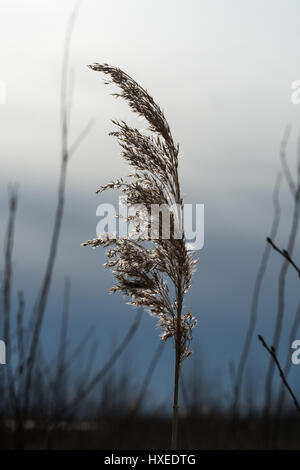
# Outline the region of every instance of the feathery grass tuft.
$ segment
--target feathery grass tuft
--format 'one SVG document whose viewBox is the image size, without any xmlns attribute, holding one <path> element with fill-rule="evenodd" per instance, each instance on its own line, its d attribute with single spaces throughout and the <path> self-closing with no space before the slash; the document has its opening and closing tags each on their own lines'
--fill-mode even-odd
<svg viewBox="0 0 300 470">
<path fill-rule="evenodd" d="M 120 292 L 128 298 L 131 305 L 146 308 L 152 315 L 157 316 L 162 340 L 174 339 L 176 355 L 175 361 L 174 406 L 172 441 L 172 448 L 177 449 L 178 397 L 178 382 L 182 361 L 191 354 L 190 343 L 196 321 L 190 312 L 183 313 L 183 299 L 190 286 L 194 266 L 196 262 L 187 248 L 182 227 L 182 214 L 183 206 L 178 175 L 178 160 L 179 146 L 174 142 L 169 125 L 162 110 L 145 89 L 119 68 L 95 63 L 89 66 L 92 70 L 102 72 L 110 78 L 104 82 L 116 84 L 122 92 L 112 95 L 123 98 L 129 105 L 133 112 L 146 119 L 149 128 L 143 133 L 137 129 L 129 126 L 125 122 L 112 121 L 116 129 L 111 135 L 116 137 L 122 149 L 122 156 L 135 171 L 125 180 L 120 178 L 100 188 L 97 193 L 110 189 L 121 189 L 128 205 L 138 205 L 145 209 L 137 210 L 134 215 L 125 219 L 134 227 L 132 236 L 118 237 L 112 234 L 104 234 L 95 239 L 84 242 L 83 246 L 89 245 L 93 247 L 102 246 L 108 247 L 108 261 L 104 266 L 112 268 L 116 283 L 112 288 L 112 292 Z M 153 204 L 166 207 L 171 229 L 168 237 L 163 236 L 164 229 L 161 214 L 154 215 L 151 211 Z"/>
</svg>

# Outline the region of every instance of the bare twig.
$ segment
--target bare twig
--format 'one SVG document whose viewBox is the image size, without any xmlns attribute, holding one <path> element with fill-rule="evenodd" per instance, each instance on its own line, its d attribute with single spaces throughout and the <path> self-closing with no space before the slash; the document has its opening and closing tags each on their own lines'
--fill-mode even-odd
<svg viewBox="0 0 300 470">
<path fill-rule="evenodd" d="M 252 298 L 248 327 L 242 351 L 238 365 L 234 383 L 233 415 L 235 415 L 239 404 L 240 395 L 242 387 L 244 373 L 255 329 L 256 324 L 258 307 L 261 289 L 271 252 L 270 247 L 266 245 L 263 253 L 258 271 L 256 276 Z M 280 215 L 279 192 L 283 174 L 279 173 L 276 179 L 273 195 L 273 203 L 274 213 L 271 231 L 271 237 L 275 238 L 277 234 L 280 219 Z"/>
<path fill-rule="evenodd" d="M 11 295 L 13 271 L 12 266 L 12 258 L 14 241 L 15 227 L 16 214 L 18 199 L 18 195 L 17 188 L 12 185 L 9 189 L 9 218 L 6 236 L 5 251 L 5 265 L 3 287 L 3 324 L 4 338 L 6 345 L 6 361 L 7 363 L 6 368 L 7 378 L 10 394 L 9 392 L 9 397 L 12 408 L 14 408 L 16 404 L 15 389 L 11 359 L 11 351 L 12 347 L 11 343 L 12 339 L 11 334 Z"/>
<path fill-rule="evenodd" d="M 89 123 L 86 126 L 81 132 L 75 140 L 70 146 L 69 151 L 69 160 L 80 146 L 82 142 L 89 133 L 91 130 L 94 124 L 94 120 L 92 118 Z"/>
<path fill-rule="evenodd" d="M 5 251 L 5 265 L 3 287 L 3 323 L 4 339 L 6 343 L 6 353 L 8 364 L 10 361 L 11 337 L 10 313 L 11 303 L 12 272 L 12 258 L 14 239 L 16 214 L 18 199 L 17 189 L 14 187 L 9 187 L 9 218 L 6 236 Z"/>
<path fill-rule="evenodd" d="M 282 255 L 293 267 L 296 271 L 299 277 L 300 277 L 300 269 L 297 265 L 293 260 L 290 255 L 288 251 L 284 249 L 280 249 L 273 241 L 270 237 L 267 237 L 266 241 L 270 244 L 275 251 Z"/>
<path fill-rule="evenodd" d="M 58 197 L 55 218 L 47 263 L 46 268 L 41 287 L 35 306 L 32 318 L 33 329 L 28 358 L 27 362 L 25 386 L 24 397 L 24 416 L 27 413 L 30 399 L 30 394 L 32 377 L 39 341 L 42 326 L 48 298 L 58 246 L 64 210 L 65 200 L 65 192 L 68 164 L 70 157 L 70 149 L 72 154 L 86 135 L 90 126 L 83 132 L 75 142 L 71 148 L 69 144 L 69 135 L 70 107 L 68 90 L 69 78 L 69 69 L 70 49 L 72 36 L 75 23 L 78 14 L 81 1 L 78 1 L 69 20 L 65 39 L 62 66 L 61 91 L 61 165 L 58 192 Z"/>
<path fill-rule="evenodd" d="M 292 176 L 291 173 L 286 157 L 286 152 L 289 139 L 291 131 L 291 126 L 287 126 L 281 143 L 280 150 L 280 158 L 283 171 L 285 178 L 292 194 L 294 198 L 296 194 L 296 186 Z"/>
<path fill-rule="evenodd" d="M 88 345 L 92 338 L 93 334 L 95 330 L 94 326 L 90 326 L 87 331 L 86 333 L 73 350 L 65 360 L 64 366 L 63 369 L 65 373 L 72 365 L 76 363 L 75 359 L 79 356 Z M 59 356 L 59 351 L 50 361 L 45 367 L 45 371 L 48 375 L 57 363 Z"/>
<path fill-rule="evenodd" d="M 280 428 L 279 424 L 282 413 L 283 408 L 286 395 L 285 394 L 285 388 L 283 384 L 282 385 L 278 398 L 274 425 L 273 434 L 273 439 L 274 443 L 273 446 L 276 446 L 277 441 Z M 300 323 L 300 302 L 295 313 L 293 324 L 290 331 L 288 344 L 292 344 L 293 341 L 296 336 Z M 290 356 L 290 352 L 288 351 L 284 368 L 284 374 L 286 378 L 287 378 L 291 369 L 291 364 L 292 364 Z"/>
<path fill-rule="evenodd" d="M 85 388 L 81 389 L 74 399 L 70 402 L 60 411 L 60 416 L 68 412 L 79 404 L 94 388 L 103 378 L 106 375 L 129 344 L 136 332 L 140 324 L 142 316 L 142 309 L 138 309 L 136 316 L 128 332 L 123 340 L 100 371 L 95 374 L 95 375 L 86 386 Z"/>
<path fill-rule="evenodd" d="M 161 342 L 158 345 L 152 358 L 147 371 L 139 394 L 137 400 L 133 409 L 133 413 L 136 414 L 139 409 L 140 409 L 145 397 L 147 390 L 156 367 L 158 363 L 164 349 L 165 343 Z"/>
<path fill-rule="evenodd" d="M 24 339 L 24 310 L 25 308 L 24 295 L 22 291 L 18 291 L 18 300 L 19 306 L 17 314 L 17 337 L 19 362 L 18 363 L 18 369 L 19 375 L 22 375 L 23 371 L 24 361 L 25 356 Z"/>
<path fill-rule="evenodd" d="M 64 293 L 64 299 L 62 315 L 60 342 L 58 354 L 56 376 L 55 380 L 54 391 L 56 395 L 56 406 L 61 406 L 61 402 L 67 397 L 62 396 L 62 389 L 65 384 L 65 363 L 66 357 L 67 337 L 68 325 L 69 313 L 69 309 L 71 286 L 70 281 L 68 278 L 65 280 Z"/>
<path fill-rule="evenodd" d="M 122 425 L 118 431 L 118 434 L 126 432 L 126 430 L 132 421 L 137 415 L 142 406 L 144 400 L 147 393 L 147 390 L 151 381 L 154 372 L 158 364 L 164 349 L 165 343 L 160 342 L 157 347 L 151 360 L 148 368 L 145 375 L 140 391 L 133 407 L 128 414 L 128 415 Z M 107 437 L 109 438 L 113 437 L 111 432 L 111 435 Z M 114 429 L 113 434 L 116 434 Z"/>
<path fill-rule="evenodd" d="M 286 280 L 288 270 L 290 263 L 285 256 L 280 272 L 278 282 L 278 300 L 276 320 L 273 336 L 273 345 L 276 351 L 279 345 L 281 334 L 282 325 L 285 308 Z M 298 180 L 297 182 L 297 186 L 295 191 L 292 190 L 290 182 L 288 181 L 293 197 L 294 203 L 292 221 L 287 248 L 287 252 L 291 258 L 294 249 L 299 225 L 299 219 L 300 209 L 299 202 L 300 188 Z M 272 399 L 272 383 L 274 371 L 274 361 L 270 360 L 265 383 L 265 402 L 264 404 L 265 416 L 267 416 Z M 297 160 L 298 170 L 299 172 L 300 160 L 300 142 L 298 137 L 297 154 Z M 285 146 L 282 151 L 281 160 L 285 162 Z M 288 175 L 285 170 L 285 177 L 288 179 Z"/>
<path fill-rule="evenodd" d="M 281 367 L 277 357 L 275 348 L 273 346 L 269 347 L 266 343 L 264 339 L 261 335 L 258 335 L 258 338 L 262 344 L 265 349 L 267 350 L 275 364 L 279 372 L 282 381 L 292 398 L 295 406 L 295 407 L 299 413 L 300 411 L 300 406 L 294 393 L 287 381 L 284 373 Z"/>
</svg>

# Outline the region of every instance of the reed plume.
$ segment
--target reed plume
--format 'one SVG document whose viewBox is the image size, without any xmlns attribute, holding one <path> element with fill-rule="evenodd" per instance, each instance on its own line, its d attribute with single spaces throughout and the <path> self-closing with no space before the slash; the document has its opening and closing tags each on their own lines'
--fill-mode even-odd
<svg viewBox="0 0 300 470">
<path fill-rule="evenodd" d="M 117 129 L 110 134 L 116 137 L 122 149 L 122 156 L 135 171 L 125 179 L 120 178 L 100 188 L 97 193 L 110 189 L 120 189 L 127 205 L 138 205 L 139 209 L 126 219 L 132 229 L 132 233 L 122 236 L 105 233 L 81 245 L 96 247 L 101 246 L 108 247 L 106 267 L 112 268 L 116 283 L 111 289 L 112 292 L 121 292 L 133 306 L 146 308 L 151 314 L 157 317 L 162 340 L 173 339 L 175 347 L 175 368 L 172 437 L 171 449 L 177 449 L 178 421 L 178 395 L 180 371 L 183 360 L 191 354 L 190 343 L 196 321 L 190 312 L 183 313 L 183 304 L 184 296 L 190 286 L 194 266 L 196 262 L 186 244 L 182 224 L 183 200 L 181 194 L 178 173 L 178 163 L 179 145 L 175 144 L 167 121 L 162 110 L 145 89 L 119 68 L 103 64 L 95 63 L 89 66 L 92 70 L 104 73 L 107 77 L 105 84 L 115 84 L 121 91 L 112 96 L 123 98 L 129 105 L 131 110 L 146 120 L 148 125 L 146 131 L 141 131 L 128 125 L 123 121 L 112 121 Z M 165 228 L 164 219 L 165 214 L 170 219 L 169 231 Z M 153 207 L 164 208 L 165 213 L 154 211 Z"/>
</svg>

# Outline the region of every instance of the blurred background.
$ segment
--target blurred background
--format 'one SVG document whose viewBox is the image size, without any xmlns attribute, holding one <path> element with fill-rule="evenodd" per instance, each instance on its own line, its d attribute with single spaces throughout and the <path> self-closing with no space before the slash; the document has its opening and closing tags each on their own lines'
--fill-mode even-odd
<svg viewBox="0 0 300 470">
<path fill-rule="evenodd" d="M 228 425 L 234 397 L 234 379 L 246 335 L 255 280 L 273 220 L 272 194 L 276 177 L 281 167 L 279 156 L 280 143 L 287 124 L 292 126 L 286 155 L 292 175 L 296 175 L 297 138 L 300 127 L 300 107 L 291 103 L 292 82 L 300 78 L 298 38 L 300 6 L 298 0 L 251 0 L 192 0 L 184 1 L 90 0 L 81 2 L 74 25 L 69 52 L 72 112 L 68 130 L 71 144 L 92 119 L 92 126 L 68 163 L 64 211 L 57 253 L 38 346 L 37 363 L 41 374 L 50 375 L 48 364 L 54 365 L 61 342 L 64 299 L 69 308 L 65 351 L 72 363 L 64 377 L 65 393 L 73 396 L 100 371 L 123 341 L 135 320 L 137 312 L 118 295 L 109 295 L 112 274 L 103 268 L 105 250 L 80 247 L 80 243 L 96 236 L 96 207 L 102 202 L 118 202 L 112 193 L 96 196 L 95 191 L 103 184 L 129 172 L 121 160 L 117 143 L 107 135 L 113 128 L 110 118 L 124 119 L 141 128 L 144 123 L 134 118 L 126 105 L 110 96 L 113 89 L 104 86 L 100 75 L 85 67 L 94 61 L 119 66 L 146 88 L 163 109 L 181 149 L 180 176 L 185 202 L 205 204 L 205 242 L 185 305 L 198 319 L 193 342 L 194 355 L 184 364 L 181 395 L 183 420 L 196 404 L 205 430 L 210 413 L 219 413 L 212 426 L 212 442 L 206 442 L 201 431 L 197 441 L 188 441 L 183 427 L 181 432 L 182 446 L 237 447 L 234 437 L 228 442 L 214 433 L 220 420 Z M 0 0 L 1 79 L 7 86 L 6 104 L 0 105 L 1 132 L 0 143 L 0 244 L 3 248 L 0 267 L 4 282 L 7 274 L 5 260 L 9 211 L 8 184 L 18 184 L 18 204 L 16 212 L 10 296 L 11 329 L 17 329 L 18 291 L 24 291 L 24 320 L 30 333 L 30 316 L 40 290 L 45 270 L 54 222 L 61 157 L 61 73 L 66 32 L 75 1 Z M 150 414 L 162 419 L 167 432 L 161 440 L 138 443 L 134 436 L 128 445 L 113 427 L 107 436 L 95 440 L 94 446 L 167 446 L 168 420 L 171 413 L 174 351 L 171 342 L 160 348 L 155 319 L 143 312 L 136 330 L 105 376 L 86 395 L 80 409 L 88 429 L 100 409 L 129 409 L 124 420 L 151 430 Z M 277 310 L 278 277 L 283 261 L 279 255 L 271 252 L 261 290 L 254 335 L 245 370 L 245 377 L 240 399 L 240 414 L 264 409 L 266 375 L 270 359 L 257 339 L 257 333 L 262 334 L 268 343 L 272 342 Z M 291 353 L 290 330 L 299 301 L 298 276 L 289 268 L 286 280 L 285 309 L 278 355 L 284 362 Z M 276 240 L 281 247 L 287 248 L 293 210 L 293 198 L 284 178 L 280 193 L 281 214 Z M 300 366 L 292 365 L 288 381 L 300 394 Z M 15 411 L 4 420 L 11 432 L 15 425 Z M 274 375 L 273 390 L 281 390 L 277 370 Z M 68 438 L 63 446 L 76 447 L 75 437 Z M 42 447 L 46 444 L 32 440 L 27 446 Z M 299 245 L 295 243 L 294 258 L 300 260 Z M 287 397 L 287 419 L 293 420 Z M 257 445 L 248 437 L 242 445 Z M 5 446 L 14 446 L 11 433 Z M 12 365 L 16 364 L 12 342 Z M 55 373 L 50 382 L 55 384 Z"/>
</svg>

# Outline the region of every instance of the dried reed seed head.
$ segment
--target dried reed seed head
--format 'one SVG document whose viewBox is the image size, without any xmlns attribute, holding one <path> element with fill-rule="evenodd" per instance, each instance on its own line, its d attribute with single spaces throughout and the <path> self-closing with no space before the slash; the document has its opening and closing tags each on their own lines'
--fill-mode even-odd
<svg viewBox="0 0 300 470">
<path fill-rule="evenodd" d="M 181 361 L 191 353 L 189 347 L 196 321 L 189 311 L 186 315 L 181 313 L 184 295 L 190 286 L 194 266 L 196 262 L 186 248 L 184 235 L 179 239 L 174 238 L 175 217 L 170 209 L 170 214 L 173 230 L 169 239 L 159 237 L 146 242 L 141 228 L 150 229 L 152 220 L 146 220 L 143 213 L 134 215 L 130 221 L 136 223 L 135 238 L 125 237 L 119 238 L 111 234 L 104 234 L 97 238 L 86 242 L 81 245 L 94 247 L 102 246 L 109 247 L 107 254 L 108 260 L 104 267 L 112 268 L 116 283 L 111 289 L 111 292 L 120 292 L 130 299 L 129 304 L 138 307 L 145 307 L 150 313 L 158 318 L 158 327 L 162 329 L 161 339 L 173 338 L 180 343 Z M 164 204 L 171 207 L 174 203 L 182 207 L 178 174 L 178 158 L 179 146 L 174 143 L 170 128 L 162 110 L 144 88 L 119 68 L 103 64 L 94 63 L 89 66 L 92 70 L 102 72 L 109 77 L 105 84 L 114 83 L 122 91 L 112 95 L 125 99 L 134 113 L 146 119 L 149 125 L 146 132 L 142 132 L 123 121 L 112 121 L 117 129 L 109 134 L 117 138 L 122 150 L 122 156 L 134 169 L 134 173 L 130 174 L 126 180 L 119 178 L 99 188 L 97 194 L 109 189 L 121 190 L 128 204 L 140 204 L 149 209 L 154 204 Z"/>
</svg>

